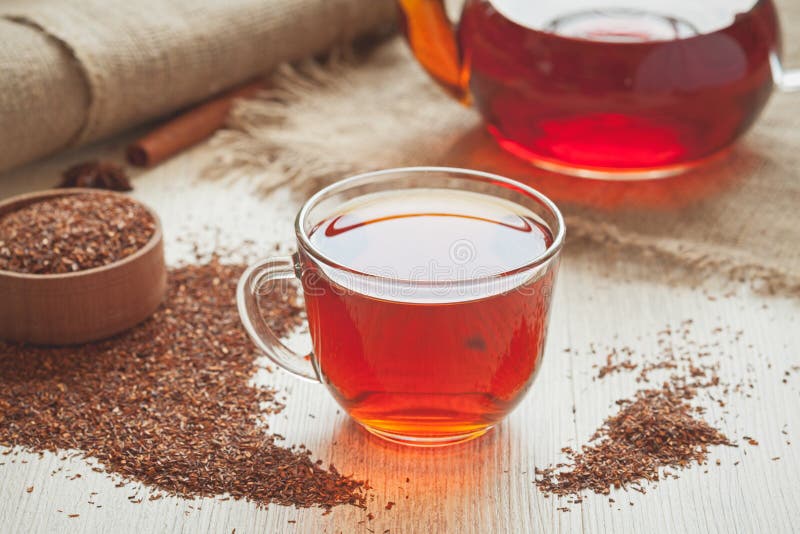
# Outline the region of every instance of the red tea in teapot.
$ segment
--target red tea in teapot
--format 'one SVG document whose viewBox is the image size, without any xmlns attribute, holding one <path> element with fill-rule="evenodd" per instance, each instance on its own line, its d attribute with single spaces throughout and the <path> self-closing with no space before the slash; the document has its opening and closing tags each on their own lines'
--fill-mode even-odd
<svg viewBox="0 0 800 534">
<path fill-rule="evenodd" d="M 780 55 L 779 30 L 774 4 L 769 0 L 708 0 L 700 2 L 685 0 L 562 0 L 554 3 L 529 0 L 467 0 L 450 48 L 458 50 L 459 81 L 469 93 L 488 124 L 489 129 L 507 151 L 542 165 L 583 174 L 657 170 L 665 174 L 688 166 L 726 148 L 751 125 L 767 101 L 773 87 L 772 67 Z M 417 56 L 436 77 L 436 59 L 444 56 L 440 32 L 432 31 L 432 19 L 438 20 L 443 32 L 449 31 L 446 17 L 431 17 L 436 0 L 402 0 L 406 32 Z M 425 49 L 438 41 L 438 56 Z M 425 8 L 429 11 L 427 18 L 416 14 Z"/>
<path fill-rule="evenodd" d="M 773 3 L 761 0 L 754 8 L 712 32 L 704 31 L 718 25 L 713 9 L 694 7 L 695 19 L 661 15 L 629 9 L 589 10 L 551 19 L 543 29 L 532 29 L 515 22 L 486 0 L 470 0 L 465 8 L 458 33 L 470 73 L 470 87 L 476 103 L 488 119 L 491 131 L 505 148 L 524 157 L 547 160 L 584 168 L 620 169 L 665 167 L 701 159 L 724 148 L 753 121 L 768 99 L 773 84 L 769 58 L 777 29 Z M 496 2 L 538 12 L 534 20 L 545 20 L 547 8 L 540 2 Z"/>
</svg>

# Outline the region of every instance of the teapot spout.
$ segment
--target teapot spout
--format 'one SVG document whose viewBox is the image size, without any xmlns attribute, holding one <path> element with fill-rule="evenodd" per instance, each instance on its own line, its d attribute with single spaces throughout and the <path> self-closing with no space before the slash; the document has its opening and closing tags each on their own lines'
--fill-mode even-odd
<svg viewBox="0 0 800 534">
<path fill-rule="evenodd" d="M 471 100 L 468 89 L 469 77 L 468 63 L 463 60 L 454 26 L 448 17 L 443 0 L 398 0 L 401 13 L 400 21 L 403 32 L 416 58 L 426 70 L 449 94 L 468 106 Z"/>
</svg>

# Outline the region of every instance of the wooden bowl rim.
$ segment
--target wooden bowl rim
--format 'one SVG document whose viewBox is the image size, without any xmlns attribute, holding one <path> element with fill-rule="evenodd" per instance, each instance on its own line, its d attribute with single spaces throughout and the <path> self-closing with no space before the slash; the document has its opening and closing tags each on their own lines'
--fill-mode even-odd
<svg viewBox="0 0 800 534">
<path fill-rule="evenodd" d="M 21 201 L 51 198 L 87 193 L 115 196 L 127 199 L 140 205 L 153 217 L 155 224 L 155 230 L 149 241 L 143 246 L 131 255 L 111 263 L 94 268 L 67 273 L 35 274 L 12 271 L 0 269 L 0 277 L 14 278 L 22 280 L 54 280 L 76 278 L 114 269 L 135 261 L 148 254 L 159 245 L 163 238 L 161 220 L 155 211 L 144 203 L 130 196 L 117 192 L 99 189 L 87 188 L 71 188 L 67 189 L 50 189 L 17 195 L 0 202 L 0 210 Z"/>
</svg>

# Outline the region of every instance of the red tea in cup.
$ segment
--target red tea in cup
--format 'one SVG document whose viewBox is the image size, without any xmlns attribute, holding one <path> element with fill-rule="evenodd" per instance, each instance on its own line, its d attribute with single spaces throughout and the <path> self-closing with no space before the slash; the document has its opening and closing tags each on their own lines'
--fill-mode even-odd
<svg viewBox="0 0 800 534">
<path fill-rule="evenodd" d="M 371 432 L 389 440 L 412 445 L 446 445 L 479 436 L 501 421 L 523 398 L 541 366 L 551 298 L 564 231 L 563 221 L 555 205 L 533 189 L 504 178 L 479 172 L 444 168 L 412 168 L 372 173 L 344 180 L 325 189 L 307 201 L 297 218 L 298 255 L 271 259 L 249 268 L 240 281 L 238 300 L 244 325 L 256 344 L 275 362 L 298 375 L 325 383 L 346 412 Z M 296 277 L 302 281 L 313 351 L 305 360 L 292 352 L 265 326 L 257 297 L 273 287 L 272 281 Z"/>
<path fill-rule="evenodd" d="M 310 264 L 304 265 L 304 292 L 318 366 L 331 385 L 334 396 L 353 417 L 373 431 L 388 436 L 413 436 L 423 440 L 463 436 L 488 429 L 508 414 L 529 387 L 541 362 L 550 300 L 555 270 L 549 268 L 537 276 L 467 288 L 457 284 L 471 278 L 512 271 L 541 256 L 553 242 L 553 235 L 532 212 L 526 213 L 516 205 L 477 193 L 439 189 L 413 189 L 367 195 L 342 206 L 341 211 L 321 223 L 310 236 L 311 243 L 326 256 L 350 268 L 396 279 L 420 281 L 419 285 L 394 284 L 375 286 Z M 433 291 L 424 282 L 454 283 Z"/>
</svg>

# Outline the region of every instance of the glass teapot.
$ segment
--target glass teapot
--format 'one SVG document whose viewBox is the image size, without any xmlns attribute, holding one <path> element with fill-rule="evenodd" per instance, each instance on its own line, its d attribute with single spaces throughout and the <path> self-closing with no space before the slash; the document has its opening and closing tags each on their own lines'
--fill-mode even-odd
<svg viewBox="0 0 800 534">
<path fill-rule="evenodd" d="M 453 25 L 448 17 L 444 0 L 399 0 L 403 30 L 417 59 L 446 90 L 465 103 L 473 103 L 483 116 L 490 132 L 504 149 L 541 167 L 579 176 L 614 179 L 659 177 L 679 173 L 721 153 L 750 127 L 764 107 L 775 85 L 786 90 L 800 89 L 800 73 L 782 72 L 780 28 L 773 0 L 503 0 L 465 0 L 458 25 Z"/>
</svg>

